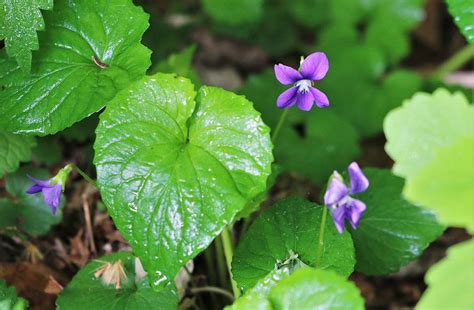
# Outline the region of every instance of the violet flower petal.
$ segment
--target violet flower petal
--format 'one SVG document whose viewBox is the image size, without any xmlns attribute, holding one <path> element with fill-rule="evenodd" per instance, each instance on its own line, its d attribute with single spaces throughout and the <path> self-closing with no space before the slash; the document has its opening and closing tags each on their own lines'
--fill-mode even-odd
<svg viewBox="0 0 474 310">
<path fill-rule="evenodd" d="M 50 184 L 51 180 L 40 180 L 33 177 L 27 174 L 27 177 L 31 180 L 38 185 L 43 187 L 47 186 L 51 186 Z"/>
<path fill-rule="evenodd" d="M 302 79 L 302 77 L 300 73 L 296 70 L 288 66 L 282 64 L 274 65 L 274 69 L 275 75 L 277 79 L 281 84 L 286 85 L 293 84 Z"/>
<path fill-rule="evenodd" d="M 335 223 L 336 228 L 341 235 L 344 231 L 345 225 L 346 209 L 344 205 L 341 205 L 332 211 L 331 215 L 333 219 L 334 225 Z"/>
<path fill-rule="evenodd" d="M 348 204 L 347 213 L 346 213 L 350 223 L 354 230 L 357 226 L 362 216 L 366 209 L 366 207 L 365 203 L 359 200 L 355 199 L 351 199 L 349 203 Z"/>
<path fill-rule="evenodd" d="M 316 104 L 319 108 L 323 108 L 329 106 L 329 100 L 325 93 L 324 93 L 316 88 L 312 87 L 309 88 L 309 89 L 313 97 Z"/>
<path fill-rule="evenodd" d="M 35 184 L 33 185 L 29 188 L 28 188 L 27 192 L 28 194 L 32 194 L 36 193 L 41 192 L 44 187 L 45 186 L 37 185 L 39 184 Z"/>
<path fill-rule="evenodd" d="M 277 107 L 280 108 L 286 108 L 291 106 L 295 104 L 297 99 L 297 92 L 298 88 L 296 87 L 292 87 L 280 94 L 280 95 L 277 100 Z"/>
<path fill-rule="evenodd" d="M 315 80 L 320 80 L 324 78 L 327 73 L 329 69 L 329 64 L 327 56 L 321 52 L 317 52 L 311 54 L 305 58 L 301 66 L 300 72 L 304 79 Z"/>
<path fill-rule="evenodd" d="M 312 95 L 309 91 L 304 91 L 302 92 L 298 92 L 297 95 L 297 100 L 298 108 L 304 111 L 310 111 L 313 105 L 314 99 Z"/>
<path fill-rule="evenodd" d="M 368 180 L 356 162 L 352 162 L 348 167 L 348 171 L 350 176 L 351 192 L 353 194 L 357 194 L 363 192 L 367 189 L 369 185 L 369 181 Z"/>
<path fill-rule="evenodd" d="M 337 203 L 341 200 L 346 196 L 348 195 L 349 191 L 347 187 L 339 177 L 335 176 L 333 176 L 328 187 L 324 196 L 324 202 L 326 206 L 329 206 Z"/>
<path fill-rule="evenodd" d="M 54 216 L 56 212 L 58 207 L 59 207 L 62 189 L 62 186 L 59 184 L 57 184 L 51 187 L 47 187 L 43 188 L 42 193 L 43 191 L 44 200 L 46 203 L 50 208 Z"/>
</svg>

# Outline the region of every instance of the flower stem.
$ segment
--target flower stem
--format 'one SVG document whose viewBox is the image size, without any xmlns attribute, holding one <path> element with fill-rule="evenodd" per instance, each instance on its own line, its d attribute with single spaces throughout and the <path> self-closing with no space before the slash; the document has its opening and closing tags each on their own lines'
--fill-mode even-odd
<svg viewBox="0 0 474 310">
<path fill-rule="evenodd" d="M 81 175 L 85 180 L 96 188 L 98 189 L 98 187 L 95 181 L 90 177 L 82 170 L 76 165 L 75 164 L 71 164 L 74 169 L 75 169 L 77 173 Z"/>
<path fill-rule="evenodd" d="M 325 226 L 327 214 L 328 210 L 327 207 L 322 207 L 324 208 L 323 212 L 320 226 L 319 239 L 318 249 L 315 268 L 319 268 L 321 264 L 322 255 L 324 250 L 324 240 Z"/>
<path fill-rule="evenodd" d="M 233 246 L 231 236 L 228 228 L 226 227 L 225 227 L 221 234 L 225 257 L 226 259 L 228 272 L 230 278 L 235 299 L 239 298 L 241 294 L 241 293 L 236 283 L 233 278 L 231 267 L 231 265 L 233 254 Z"/>
<path fill-rule="evenodd" d="M 272 135 L 272 137 L 271 139 L 273 143 L 275 143 L 282 126 L 284 122 L 289 111 L 289 108 L 286 108 L 281 115 L 276 127 Z"/>
<path fill-rule="evenodd" d="M 220 240 L 215 240 L 214 244 L 215 248 L 216 257 L 218 270 L 219 282 L 220 286 L 225 286 L 227 282 L 226 275 L 226 268 L 227 270 L 225 259 L 225 255 L 223 250 L 222 243 L 221 241 L 222 237 L 218 239 Z"/>
<path fill-rule="evenodd" d="M 468 61 L 474 57 L 474 45 L 468 45 L 460 50 L 441 65 L 430 74 L 430 77 L 436 79 L 441 79 L 450 73 L 456 70 L 462 66 Z"/>
</svg>

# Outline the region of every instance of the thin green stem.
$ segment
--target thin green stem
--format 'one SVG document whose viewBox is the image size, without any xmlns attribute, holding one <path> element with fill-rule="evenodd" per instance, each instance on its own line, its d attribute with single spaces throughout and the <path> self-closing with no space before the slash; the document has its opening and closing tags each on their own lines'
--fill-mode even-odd
<svg viewBox="0 0 474 310">
<path fill-rule="evenodd" d="M 441 79 L 450 73 L 458 69 L 471 59 L 474 58 L 474 45 L 468 45 L 460 50 L 441 65 L 430 74 L 430 77 L 436 79 Z"/>
<path fill-rule="evenodd" d="M 241 294 L 241 293 L 236 283 L 233 279 L 233 277 L 231 267 L 232 260 L 233 254 L 233 246 L 231 236 L 228 228 L 226 227 L 221 233 L 224 252 L 227 264 L 228 273 L 230 278 L 235 299 L 239 298 Z"/>
<path fill-rule="evenodd" d="M 206 286 L 202 287 L 192 288 L 191 291 L 194 294 L 205 292 L 210 293 L 215 293 L 223 295 L 230 299 L 231 302 L 235 301 L 234 300 L 234 296 L 229 292 L 228 291 L 218 287 L 209 286 Z"/>
<path fill-rule="evenodd" d="M 324 250 L 324 236 L 326 223 L 326 219 L 328 210 L 327 207 L 322 207 L 324 208 L 323 212 L 320 226 L 319 239 L 318 249 L 316 263 L 315 267 L 318 268 L 321 264 L 322 255 Z"/>
<path fill-rule="evenodd" d="M 281 115 L 276 127 L 272 135 L 271 141 L 272 139 L 273 144 L 275 144 L 276 140 L 284 122 L 289 111 L 289 108 L 286 108 Z"/>
<path fill-rule="evenodd" d="M 76 165 L 74 164 L 72 164 L 72 166 L 77 172 L 77 173 L 81 175 L 85 180 L 96 188 L 98 189 L 98 187 L 95 181 L 90 177 Z"/>
<path fill-rule="evenodd" d="M 222 246 L 221 237 L 220 238 L 215 240 L 214 244 L 215 248 L 218 271 L 219 281 L 220 286 L 224 287 L 227 283 L 226 274 L 227 273 L 226 269 L 227 269 L 225 260 L 225 256 L 224 251 Z"/>
</svg>

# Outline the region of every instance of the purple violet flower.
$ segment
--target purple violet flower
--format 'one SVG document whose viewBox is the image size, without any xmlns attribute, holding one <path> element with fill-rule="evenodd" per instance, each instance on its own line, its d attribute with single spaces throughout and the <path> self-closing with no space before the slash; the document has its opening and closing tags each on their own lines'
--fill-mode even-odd
<svg viewBox="0 0 474 310">
<path fill-rule="evenodd" d="M 277 108 L 287 108 L 292 106 L 296 103 L 299 109 L 306 111 L 310 111 L 314 103 L 314 101 L 319 108 L 323 108 L 329 106 L 329 100 L 325 94 L 313 86 L 314 81 L 318 81 L 323 79 L 328 71 L 329 67 L 328 59 L 325 53 L 319 52 L 310 54 L 307 58 L 302 58 L 299 71 L 282 64 L 275 65 L 274 69 L 277 80 L 284 85 L 296 84 L 295 85 L 282 93 L 277 100 Z"/>
<path fill-rule="evenodd" d="M 325 205 L 331 210 L 331 214 L 335 225 L 340 234 L 344 232 L 346 218 L 355 230 L 362 215 L 366 209 L 365 203 L 359 200 L 353 198 L 349 195 L 357 194 L 365 191 L 369 187 L 369 182 L 356 162 L 352 162 L 348 168 L 350 179 L 350 188 L 345 184 L 341 175 L 336 170 L 331 177 L 330 182 L 324 197 Z"/>
<path fill-rule="evenodd" d="M 46 180 L 42 180 L 36 179 L 28 175 L 28 176 L 35 184 L 30 187 L 27 191 L 28 194 L 34 194 L 40 192 L 42 192 L 44 199 L 45 203 L 49 206 L 53 215 L 55 215 L 60 204 L 60 200 L 62 191 L 62 185 L 58 183 L 54 183 L 54 179 Z"/>
<path fill-rule="evenodd" d="M 37 193 L 42 192 L 44 199 L 45 203 L 49 206 L 53 215 L 55 215 L 60 204 L 61 195 L 64 190 L 65 185 L 68 177 L 72 169 L 72 165 L 68 164 L 58 172 L 56 176 L 48 180 L 41 180 L 34 178 L 29 175 L 28 176 L 34 183 L 27 191 L 28 194 L 33 194 Z"/>
</svg>

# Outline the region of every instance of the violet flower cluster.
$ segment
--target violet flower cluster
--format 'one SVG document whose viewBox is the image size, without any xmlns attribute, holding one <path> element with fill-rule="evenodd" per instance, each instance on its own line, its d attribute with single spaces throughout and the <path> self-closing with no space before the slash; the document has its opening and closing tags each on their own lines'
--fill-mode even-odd
<svg viewBox="0 0 474 310">
<path fill-rule="evenodd" d="M 323 108 L 329 106 L 329 101 L 326 95 L 315 87 L 313 87 L 314 81 L 322 80 L 325 76 L 329 69 L 329 64 L 327 56 L 321 52 L 317 52 L 310 55 L 306 58 L 302 58 L 299 71 L 282 64 L 275 65 L 274 69 L 277 80 L 284 85 L 294 84 L 294 86 L 283 92 L 277 99 L 277 108 L 288 108 L 296 104 L 297 104 L 298 108 L 304 111 L 310 111 L 315 102 L 318 107 Z"/>
<path fill-rule="evenodd" d="M 350 179 L 350 188 L 345 184 L 341 175 L 336 170 L 332 175 L 326 192 L 324 198 L 324 203 L 330 210 L 335 225 L 339 233 L 343 233 L 345 226 L 345 221 L 347 220 L 355 230 L 362 215 L 366 209 L 365 203 L 357 199 L 351 197 L 351 195 L 357 194 L 366 191 L 369 185 L 369 181 L 368 180 L 356 162 L 352 162 L 348 168 Z"/>
</svg>

